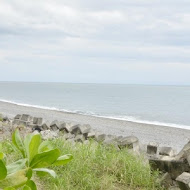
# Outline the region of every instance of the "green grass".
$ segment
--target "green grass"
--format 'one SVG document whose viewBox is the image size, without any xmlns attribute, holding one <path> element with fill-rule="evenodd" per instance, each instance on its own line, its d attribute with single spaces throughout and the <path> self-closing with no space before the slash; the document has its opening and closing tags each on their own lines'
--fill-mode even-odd
<svg viewBox="0 0 190 190">
<path fill-rule="evenodd" d="M 146 190 L 163 189 L 155 182 L 158 177 L 158 172 L 151 172 L 149 165 L 144 162 L 142 158 L 135 156 L 130 153 L 126 149 L 119 151 L 112 147 L 108 148 L 105 147 L 92 141 L 89 145 L 86 145 L 78 143 L 74 146 L 72 144 L 59 139 L 52 141 L 54 145 L 60 149 L 63 154 L 73 154 L 74 158 L 71 162 L 64 166 L 56 167 L 53 168 L 59 176 L 54 179 L 50 176 L 40 177 L 35 177 L 39 189 L 48 190 L 115 190 Z M 7 162 L 11 162 L 16 159 L 19 159 L 20 155 L 12 146 L 7 140 L 3 144 L 3 150 L 7 156 Z"/>
</svg>

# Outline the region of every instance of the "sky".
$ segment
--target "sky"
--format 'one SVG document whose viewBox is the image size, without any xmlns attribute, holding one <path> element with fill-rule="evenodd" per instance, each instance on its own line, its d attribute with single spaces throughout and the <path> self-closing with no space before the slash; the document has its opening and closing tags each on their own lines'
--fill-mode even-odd
<svg viewBox="0 0 190 190">
<path fill-rule="evenodd" d="M 54 82 L 91 83 L 118 83 L 137 84 L 190 85 L 190 0 L 184 0 L 95 0 L 40 0 L 36 1 L 28 0 L 0 0 L 0 81 L 21 81 Z"/>
</svg>

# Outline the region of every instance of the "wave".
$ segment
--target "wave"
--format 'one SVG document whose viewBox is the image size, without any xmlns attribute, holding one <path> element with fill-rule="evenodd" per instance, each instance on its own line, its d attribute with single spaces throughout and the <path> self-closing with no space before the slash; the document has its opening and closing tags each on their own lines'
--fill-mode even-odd
<svg viewBox="0 0 190 190">
<path fill-rule="evenodd" d="M 70 111 L 70 110 L 55 108 L 57 107 L 50 107 L 37 105 L 33 105 L 29 104 L 16 102 L 8 100 L 0 99 L 1 102 L 9 103 L 12 104 L 26 107 L 30 107 L 42 109 L 47 110 L 58 111 L 62 112 L 71 113 L 82 115 L 94 116 L 95 117 L 111 119 L 117 120 L 126 121 L 143 124 L 147 124 L 163 126 L 176 128 L 189 129 L 190 129 L 190 126 L 181 124 L 168 123 L 164 122 L 156 121 L 144 120 L 138 119 L 132 116 L 111 116 L 99 115 L 93 112 L 89 111 L 90 112 L 85 112 L 78 110 Z"/>
</svg>

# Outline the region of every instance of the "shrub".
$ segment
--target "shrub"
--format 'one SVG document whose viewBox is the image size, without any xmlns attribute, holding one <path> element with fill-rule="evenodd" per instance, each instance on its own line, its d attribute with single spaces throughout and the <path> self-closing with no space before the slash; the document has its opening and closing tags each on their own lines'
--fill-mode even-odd
<svg viewBox="0 0 190 190">
<path fill-rule="evenodd" d="M 33 173 L 37 173 L 38 175 L 43 176 L 46 174 L 50 174 L 51 176 L 55 178 L 56 174 L 54 170 L 46 168 L 52 166 L 58 166 L 67 164 L 73 158 L 71 154 L 61 156 L 60 150 L 58 148 L 54 148 L 49 141 L 44 141 L 42 142 L 40 134 L 28 134 L 23 141 L 23 139 L 20 136 L 18 128 L 12 135 L 12 142 L 17 150 L 21 152 L 22 158 L 10 164 L 6 165 L 6 160 L 4 155 L 0 150 L 0 188 L 5 188 L 3 189 L 9 190 L 16 189 L 21 187 L 25 190 L 36 190 L 37 188 L 35 183 L 32 179 Z"/>
</svg>

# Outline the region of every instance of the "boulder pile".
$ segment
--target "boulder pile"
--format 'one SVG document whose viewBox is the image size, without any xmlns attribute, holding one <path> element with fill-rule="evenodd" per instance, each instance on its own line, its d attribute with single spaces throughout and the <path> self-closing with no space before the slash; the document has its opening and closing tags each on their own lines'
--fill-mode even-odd
<svg viewBox="0 0 190 190">
<path fill-rule="evenodd" d="M 7 117 L 2 117 L 0 124 L 0 140 L 11 135 L 12 131 L 16 128 L 18 128 L 25 133 L 36 131 L 40 132 L 43 139 L 52 139 L 60 137 L 60 136 L 66 140 L 74 144 L 77 143 L 81 143 L 88 144 L 90 139 L 94 139 L 95 141 L 100 142 L 105 146 L 114 146 L 119 150 L 125 148 L 137 155 L 142 155 L 146 158 L 153 170 L 159 170 L 163 174 L 159 181 L 166 189 L 175 190 L 190 190 L 190 142 L 187 143 L 181 151 L 177 154 L 175 150 L 171 147 L 159 147 L 159 143 L 151 142 L 147 145 L 141 144 L 138 138 L 134 136 L 120 136 L 105 134 L 99 131 L 93 130 L 89 124 L 80 124 L 64 122 L 60 122 L 56 120 L 51 122 L 42 120 L 44 118 L 37 117 L 33 117 L 26 114 L 16 115 L 13 120 Z"/>
</svg>

